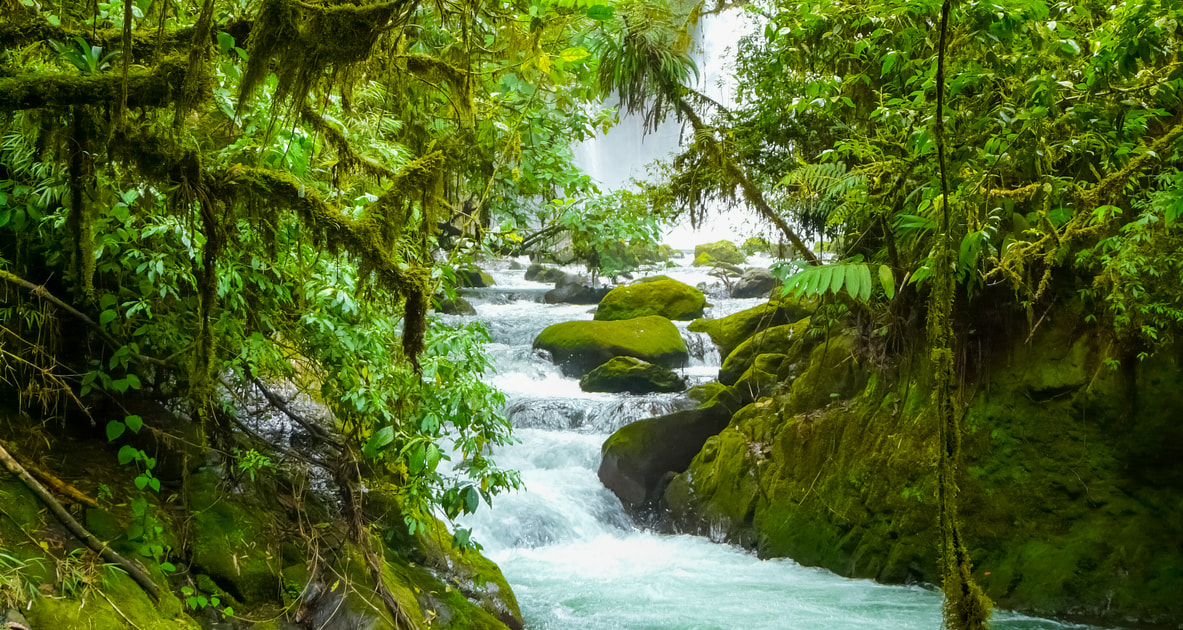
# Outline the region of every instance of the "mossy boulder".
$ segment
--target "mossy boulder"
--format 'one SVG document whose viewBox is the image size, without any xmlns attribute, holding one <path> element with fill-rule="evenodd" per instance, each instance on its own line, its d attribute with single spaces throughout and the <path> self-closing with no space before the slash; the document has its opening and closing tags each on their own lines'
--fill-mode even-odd
<svg viewBox="0 0 1183 630">
<path fill-rule="evenodd" d="M 632 357 L 622 356 L 613 358 L 584 375 L 580 381 L 580 386 L 583 391 L 592 392 L 628 393 L 639 394 L 655 392 L 677 392 L 685 389 L 685 381 L 670 369 Z"/>
<path fill-rule="evenodd" d="M 602 460 L 597 473 L 601 482 L 621 500 L 625 507 L 635 511 L 653 507 L 664 493 L 664 484 L 673 474 L 684 471 L 707 439 L 727 426 L 731 413 L 725 405 L 711 405 L 706 407 L 683 411 L 631 423 L 614 432 L 605 442 L 602 448 Z"/>
<path fill-rule="evenodd" d="M 788 355 L 777 353 L 758 354 L 752 364 L 735 383 L 734 388 L 748 403 L 769 395 L 783 382 L 790 382 L 790 371 L 793 366 Z"/>
<path fill-rule="evenodd" d="M 659 316 L 651 315 L 622 321 L 573 321 L 550 325 L 535 338 L 533 348 L 548 351 L 551 358 L 567 375 L 581 376 L 614 357 L 629 356 L 669 368 L 681 367 L 688 359 L 686 345 L 677 328 L 669 319 Z"/>
<path fill-rule="evenodd" d="M 630 285 L 616 288 L 607 293 L 600 302 L 595 315 L 595 319 L 604 321 L 625 320 L 648 315 L 659 315 L 671 320 L 691 320 L 702 316 L 707 301 L 702 291 L 666 276 L 656 276 L 647 278 Z"/>
<path fill-rule="evenodd" d="M 1183 620 L 1182 523 L 1174 515 L 1183 501 L 1183 430 L 1176 411 L 1183 406 L 1183 353 L 1171 348 L 1117 371 L 1108 369 L 1105 338 L 1079 321 L 1046 321 L 1029 342 L 1023 326 L 1017 336 L 981 339 L 989 349 L 967 386 L 962 435 L 964 464 L 957 480 L 963 537 L 974 561 L 975 578 L 1000 607 L 1048 616 L 1081 617 L 1109 626 L 1140 622 L 1172 627 Z M 712 532 L 767 557 L 790 557 L 803 564 L 828 568 L 842 575 L 892 582 L 940 582 L 936 554 L 937 487 L 933 467 L 937 445 L 931 417 L 931 373 L 923 352 L 905 358 L 896 370 L 870 369 L 852 334 L 842 334 L 814 344 L 796 378 L 736 413 L 727 428 L 708 440 L 685 472 L 668 483 L 663 500 L 672 526 L 681 531 Z M 765 354 L 753 359 L 753 366 L 775 361 Z"/>
<path fill-rule="evenodd" d="M 755 236 L 745 240 L 741 247 L 741 251 L 748 256 L 756 254 L 770 254 L 772 250 L 771 244 L 763 237 Z"/>
<path fill-rule="evenodd" d="M 798 357 L 806 350 L 810 343 L 805 334 L 810 322 L 810 318 L 803 318 L 795 323 L 768 328 L 758 332 L 738 345 L 725 359 L 721 368 L 718 381 L 726 385 L 733 385 L 751 366 L 757 355 L 772 353 Z"/>
<path fill-rule="evenodd" d="M 543 283 L 557 284 L 561 282 L 566 278 L 567 274 L 559 268 L 547 267 L 537 263 L 532 263 L 526 270 L 524 277 L 525 280 Z"/>
<path fill-rule="evenodd" d="M 482 288 L 494 286 L 495 282 L 494 278 L 486 272 L 476 267 L 468 267 L 455 270 L 456 283 L 458 287 L 471 288 Z"/>
<path fill-rule="evenodd" d="M 728 263 L 734 265 L 744 264 L 746 257 L 734 243 L 726 240 L 721 240 L 716 242 L 697 245 L 694 251 L 694 266 L 710 266 L 715 263 Z"/>
<path fill-rule="evenodd" d="M 779 299 L 717 319 L 695 319 L 687 329 L 693 332 L 703 332 L 709 335 L 711 339 L 719 348 L 721 357 L 726 358 L 742 343 L 761 330 L 796 322 L 809 315 L 811 310 L 807 304 L 791 298 Z"/>
<path fill-rule="evenodd" d="M 450 299 L 444 295 L 440 295 L 435 298 L 437 310 L 442 313 L 447 314 L 472 316 L 477 314 L 475 307 L 466 299 L 460 296 Z"/>
<path fill-rule="evenodd" d="M 216 465 L 201 469 L 190 478 L 188 502 L 194 516 L 192 520 L 192 562 L 194 572 L 207 574 L 222 588 L 243 604 L 252 605 L 268 602 L 278 603 L 281 598 L 281 563 L 278 546 L 279 537 L 272 532 L 261 499 L 240 495 L 233 495 L 219 491 L 220 475 Z"/>
<path fill-rule="evenodd" d="M 515 596 L 499 567 L 475 549 L 461 549 L 454 544 L 452 535 L 441 520 L 428 515 L 425 528 L 409 535 L 406 527 L 397 488 L 387 485 L 375 485 L 367 494 L 364 504 L 364 511 L 381 525 L 389 562 L 408 570 L 415 566 L 427 568 L 435 578 L 447 584 L 446 588 L 421 581 L 422 576 L 415 578 L 421 599 L 427 594 L 446 599 L 455 591 L 464 597 L 442 602 L 432 602 L 426 607 L 439 611 L 442 606 L 447 608 L 452 619 L 447 627 L 463 628 L 478 627 L 521 629 L 523 624 L 520 608 Z"/>
</svg>

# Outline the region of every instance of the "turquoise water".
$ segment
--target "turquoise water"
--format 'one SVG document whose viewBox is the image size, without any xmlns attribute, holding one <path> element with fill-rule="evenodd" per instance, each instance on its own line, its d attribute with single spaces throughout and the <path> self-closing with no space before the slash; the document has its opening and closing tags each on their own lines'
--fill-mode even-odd
<svg viewBox="0 0 1183 630">
<path fill-rule="evenodd" d="M 740 549 L 696 536 L 659 535 L 634 527 L 618 501 L 596 478 L 601 444 L 613 430 L 633 420 L 664 413 L 677 403 L 674 395 L 632 396 L 582 393 L 575 379 L 563 377 L 546 359 L 534 355 L 529 346 L 536 334 L 549 324 L 572 319 L 590 319 L 589 307 L 549 306 L 488 291 L 473 297 L 480 318 L 490 325 L 495 342 L 490 349 L 499 372 L 494 382 L 507 393 L 508 411 L 520 442 L 495 453 L 499 465 L 520 470 L 527 490 L 497 498 L 492 510 L 483 510 L 466 521 L 489 557 L 499 564 L 514 589 L 530 630 L 767 630 L 939 629 L 941 594 L 928 588 L 879 585 L 871 581 L 846 579 L 823 570 L 801 566 L 790 560 L 762 560 Z M 1086 627 L 998 612 L 993 627 L 998 630 L 1025 630 Z M 718 354 L 701 349 L 687 371 L 689 376 L 710 374 L 717 370 Z M 501 286 L 527 286 L 519 272 L 494 273 Z M 715 298 L 717 314 L 747 308 L 747 303 Z M 683 281 L 698 281 L 687 268 Z"/>
</svg>

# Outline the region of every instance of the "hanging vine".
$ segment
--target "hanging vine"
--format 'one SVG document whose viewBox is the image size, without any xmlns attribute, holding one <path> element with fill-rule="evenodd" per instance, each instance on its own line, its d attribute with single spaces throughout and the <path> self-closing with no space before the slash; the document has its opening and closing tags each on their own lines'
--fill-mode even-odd
<svg viewBox="0 0 1183 630">
<path fill-rule="evenodd" d="M 937 92 L 935 128 L 941 190 L 941 233 L 938 239 L 933 286 L 928 311 L 928 336 L 931 349 L 930 358 L 934 371 L 933 405 L 938 425 L 938 524 L 941 536 L 941 558 L 944 596 L 943 625 L 947 630 L 978 630 L 987 628 L 993 604 L 973 579 L 971 559 L 962 539 L 958 520 L 956 472 L 960 459 L 961 445 L 960 426 L 953 389 L 955 374 L 953 320 L 955 281 L 952 237 L 951 232 L 953 206 L 948 181 L 944 127 L 944 95 L 948 28 L 951 0 L 944 0 L 941 10 L 936 88 Z"/>
</svg>

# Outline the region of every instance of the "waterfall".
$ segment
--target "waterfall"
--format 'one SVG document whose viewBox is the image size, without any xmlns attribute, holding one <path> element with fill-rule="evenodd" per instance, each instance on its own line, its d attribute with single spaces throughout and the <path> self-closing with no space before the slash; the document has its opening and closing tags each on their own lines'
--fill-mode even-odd
<svg viewBox="0 0 1183 630">
<path fill-rule="evenodd" d="M 654 161 L 666 158 L 677 152 L 682 140 L 682 124 L 669 117 L 652 132 L 645 135 L 641 116 L 621 113 L 620 122 L 606 133 L 577 144 L 573 149 L 576 164 L 603 188 L 614 190 L 626 187 L 631 179 L 647 180 L 646 167 Z M 692 46 L 692 57 L 698 70 L 698 79 L 695 89 L 726 106 L 735 104 L 734 56 L 733 52 L 741 37 L 751 31 L 751 23 L 739 9 L 705 16 L 699 22 Z M 743 207 L 712 208 L 700 229 L 694 230 L 688 225 L 671 226 L 664 236 L 664 241 L 676 247 L 692 247 L 695 243 L 727 239 L 741 243 L 748 237 L 761 232 L 762 228 L 753 215 Z M 607 105 L 616 104 L 612 98 Z"/>
</svg>

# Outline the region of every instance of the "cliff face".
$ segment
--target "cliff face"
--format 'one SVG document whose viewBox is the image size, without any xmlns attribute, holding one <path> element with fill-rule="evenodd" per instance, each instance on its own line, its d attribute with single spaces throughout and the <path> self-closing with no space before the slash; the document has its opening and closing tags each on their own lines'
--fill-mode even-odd
<svg viewBox="0 0 1183 630">
<path fill-rule="evenodd" d="M 1175 625 L 1183 620 L 1183 549 L 1183 425 L 1177 421 L 1183 405 L 1183 379 L 1179 351 L 1165 349 L 1143 362 L 1128 356 L 1116 368 L 1105 341 L 1071 315 L 1044 322 L 1028 342 L 1026 334 L 995 347 L 963 386 L 964 462 L 960 470 L 960 512 L 979 583 L 1000 606 L 1034 613 L 1118 623 L 1132 620 Z M 708 441 L 686 471 L 673 479 L 664 495 L 667 520 L 674 529 L 704 533 L 749 547 L 765 557 L 788 557 L 845 575 L 894 582 L 939 582 L 936 518 L 936 426 L 929 412 L 930 393 L 923 354 L 916 353 L 893 371 L 876 370 L 860 364 L 850 337 L 835 336 L 812 347 L 799 347 L 805 367 L 776 391 L 737 412 L 726 429 Z"/>
</svg>

